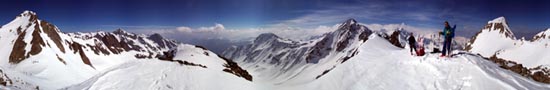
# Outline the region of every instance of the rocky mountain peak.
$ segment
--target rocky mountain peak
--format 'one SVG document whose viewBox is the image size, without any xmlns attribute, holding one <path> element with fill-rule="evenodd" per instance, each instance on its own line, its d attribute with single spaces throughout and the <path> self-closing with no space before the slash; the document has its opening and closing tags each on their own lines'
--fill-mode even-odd
<svg viewBox="0 0 550 90">
<path fill-rule="evenodd" d="M 490 51 L 491 52 L 500 50 L 498 49 L 500 48 L 490 47 L 486 47 L 485 43 L 489 42 L 500 41 L 505 42 L 507 43 L 502 43 L 500 44 L 505 44 L 509 46 L 513 45 L 512 41 L 517 39 L 516 38 L 511 30 L 508 25 L 504 17 L 501 16 L 490 21 L 478 32 L 473 36 L 467 44 L 464 50 L 476 52 L 480 50 L 485 50 L 486 52 Z M 485 53 L 481 54 L 487 54 L 483 56 L 488 56 L 494 54 L 492 53 Z M 487 48 L 491 49 L 487 51 Z M 480 48 L 484 48 L 485 49 L 480 49 Z M 476 50 L 471 50 L 474 49 Z"/>
<path fill-rule="evenodd" d="M 344 24 L 349 24 L 350 25 L 358 23 L 357 22 L 355 19 L 351 18 L 347 20 L 346 20 Z"/>
<path fill-rule="evenodd" d="M 27 10 L 25 11 L 16 17 L 19 18 L 29 18 L 29 21 L 33 22 L 38 20 L 38 18 L 35 12 Z"/>
<path fill-rule="evenodd" d="M 351 18 L 345 21 L 339 26 L 340 30 L 349 30 L 355 28 L 357 28 L 358 24 L 359 25 L 355 19 Z"/>
<path fill-rule="evenodd" d="M 494 31 L 498 31 L 502 34 L 503 34 L 508 38 L 516 39 L 515 38 L 515 37 L 513 33 L 509 27 L 504 17 L 502 16 L 500 17 L 499 17 L 488 22 L 488 24 L 484 26 L 483 30 Z"/>
<path fill-rule="evenodd" d="M 550 37 L 550 28 L 547 29 L 547 30 L 540 32 L 533 37 L 532 41 L 535 41 L 543 39 L 549 39 Z"/>
<path fill-rule="evenodd" d="M 264 34 L 260 34 L 254 41 L 255 42 L 262 42 L 274 40 L 279 38 L 281 38 L 273 33 L 262 33 Z"/>
<path fill-rule="evenodd" d="M 32 11 L 27 10 L 25 11 L 18 16 L 36 16 L 36 13 Z"/>
<path fill-rule="evenodd" d="M 128 33 L 128 32 L 120 28 L 119 28 L 114 31 L 113 32 L 113 33 L 118 34 L 124 34 Z"/>
</svg>

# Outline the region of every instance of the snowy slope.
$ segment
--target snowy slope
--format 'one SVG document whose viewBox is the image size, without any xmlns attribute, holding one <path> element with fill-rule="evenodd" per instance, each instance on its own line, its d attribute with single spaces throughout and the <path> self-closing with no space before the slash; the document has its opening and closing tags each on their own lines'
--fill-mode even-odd
<svg viewBox="0 0 550 90">
<path fill-rule="evenodd" d="M 255 42 L 247 46 L 237 47 L 223 53 L 229 57 L 236 60 L 246 69 L 252 70 L 251 74 L 255 77 L 254 82 L 260 90 L 349 90 L 382 89 L 398 90 L 407 89 L 427 89 L 431 90 L 442 89 L 446 90 L 448 89 L 487 90 L 539 89 L 550 89 L 549 85 L 534 81 L 509 70 L 501 68 L 500 66 L 478 55 L 467 53 L 458 54 L 451 58 L 440 58 L 439 53 L 431 54 L 421 57 L 411 56 L 407 48 L 400 48 L 391 41 L 392 35 L 388 35 L 383 32 L 375 32 L 371 35 L 363 42 L 355 42 L 354 46 L 346 47 L 347 48 L 353 48 L 355 53 L 345 58 L 345 62 L 337 63 L 325 63 L 339 60 L 337 55 L 346 52 L 330 52 L 330 54 L 319 54 L 324 56 L 319 63 L 308 63 L 304 64 L 296 63 L 292 63 L 301 68 L 283 68 L 284 71 L 292 71 L 288 72 L 277 71 L 281 68 L 289 64 L 280 64 L 279 61 L 289 60 L 289 56 L 285 57 L 277 57 L 282 54 L 293 53 L 289 55 L 308 56 L 296 51 L 309 49 L 312 43 L 323 41 L 319 39 L 305 42 L 299 42 L 286 39 L 282 39 L 273 34 L 263 34 L 258 37 Z M 407 37 L 401 32 L 397 32 L 395 36 L 399 35 L 397 43 L 401 44 L 402 36 Z M 430 44 L 437 44 L 436 41 L 426 41 Z M 437 37 L 428 37 L 429 40 L 437 39 Z M 340 29 L 326 35 L 332 34 L 344 29 Z M 296 61 L 304 62 L 308 60 L 300 59 Z M 348 20 L 341 25 L 345 25 L 350 22 Z"/>
<path fill-rule="evenodd" d="M 423 90 L 427 89 L 432 90 L 441 89 L 445 90 L 452 89 L 481 90 L 497 90 L 530 89 L 550 89 L 549 85 L 536 82 L 504 69 L 502 69 L 493 63 L 486 60 L 475 55 L 461 54 L 453 58 L 438 58 L 438 54 L 429 54 L 423 57 L 419 57 L 409 56 L 407 49 L 400 49 L 393 47 L 386 41 L 378 37 L 374 36 L 358 49 L 360 53 L 350 59 L 349 61 L 338 66 L 332 71 L 319 79 L 306 85 L 299 85 L 283 88 L 280 90 L 298 90 L 298 88 L 304 88 L 324 90 L 352 90 L 375 89 L 379 89 L 400 90 L 404 89 Z"/>
<path fill-rule="evenodd" d="M 517 45 L 515 47 L 506 49 L 501 51 L 497 53 L 497 57 L 505 59 L 514 61 L 522 64 L 527 67 L 532 68 L 540 66 L 546 66 L 550 65 L 550 61 L 546 60 L 550 57 L 550 48 L 548 44 L 549 44 L 550 40 L 547 35 L 549 34 L 550 30 L 550 29 L 549 29 L 539 33 L 534 36 L 533 40 L 529 41 L 521 40 L 516 41 Z"/>
<path fill-rule="evenodd" d="M 335 66 L 332 70 L 316 80 L 301 79 L 306 77 L 299 76 L 313 76 L 318 74 L 305 71 L 296 75 L 297 77 L 289 81 L 300 82 L 302 83 L 288 83 L 254 82 L 255 89 L 260 90 L 359 90 L 372 89 L 395 90 L 401 90 L 405 89 L 412 90 L 447 90 L 451 89 L 470 90 L 513 90 L 520 89 L 537 90 L 550 89 L 550 85 L 537 82 L 505 69 L 500 68 L 499 66 L 477 55 L 471 54 L 459 54 L 451 58 L 440 58 L 438 54 L 431 54 L 421 57 L 411 56 L 406 49 L 402 49 L 394 46 L 385 39 L 375 34 L 369 36 L 369 39 L 357 49 L 359 53 L 342 64 Z M 318 67 L 328 64 L 318 64 L 318 66 L 312 65 L 308 65 L 311 67 Z M 256 78 L 264 78 L 261 75 Z"/>
<path fill-rule="evenodd" d="M 113 89 L 135 90 L 138 89 L 165 89 L 188 90 L 253 90 L 253 83 L 243 78 L 237 77 L 230 73 L 223 71 L 228 63 L 224 60 L 212 52 L 192 45 L 181 44 L 177 46 L 177 51 L 173 59 L 179 61 L 184 61 L 184 64 L 180 63 L 153 59 L 149 60 L 133 60 L 104 71 L 101 73 L 82 83 L 66 88 L 71 90 L 90 89 L 94 90 Z M 191 64 L 185 64 L 185 62 L 189 63 Z"/>
</svg>

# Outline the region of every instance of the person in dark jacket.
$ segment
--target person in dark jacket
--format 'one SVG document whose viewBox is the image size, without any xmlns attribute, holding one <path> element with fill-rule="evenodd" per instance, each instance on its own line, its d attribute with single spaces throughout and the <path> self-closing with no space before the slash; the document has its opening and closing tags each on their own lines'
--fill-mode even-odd
<svg viewBox="0 0 550 90">
<path fill-rule="evenodd" d="M 450 27 L 449 23 L 446 21 L 444 22 L 445 26 L 442 32 L 440 32 L 438 33 L 444 36 L 444 38 L 443 47 L 441 57 L 444 57 L 451 53 L 451 46 L 452 38 L 454 37 L 454 33 L 456 26 L 455 24 L 453 27 Z"/>
<path fill-rule="evenodd" d="M 410 47 L 410 51 L 412 56 L 414 51 L 415 53 L 417 51 L 416 47 L 417 47 L 416 43 L 417 43 L 414 36 L 413 37 L 413 33 L 411 33 L 408 39 L 408 43 Z"/>
</svg>

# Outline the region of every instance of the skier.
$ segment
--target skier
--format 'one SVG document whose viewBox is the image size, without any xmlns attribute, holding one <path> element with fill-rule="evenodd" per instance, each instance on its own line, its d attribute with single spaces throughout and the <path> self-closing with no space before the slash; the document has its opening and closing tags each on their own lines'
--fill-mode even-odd
<svg viewBox="0 0 550 90">
<path fill-rule="evenodd" d="M 444 45 L 442 51 L 441 57 L 444 57 L 451 53 L 451 46 L 452 38 L 454 37 L 454 33 L 456 26 L 455 24 L 452 28 L 451 28 L 448 22 L 446 21 L 444 22 L 445 26 L 442 32 L 439 32 L 439 34 L 444 36 L 444 40 L 443 45 Z"/>
<path fill-rule="evenodd" d="M 417 43 L 414 36 L 413 37 L 413 33 L 411 33 L 408 39 L 408 43 L 410 47 L 410 51 L 411 55 L 413 55 L 413 51 L 416 52 L 417 51 L 416 46 L 417 46 L 416 43 Z"/>
</svg>

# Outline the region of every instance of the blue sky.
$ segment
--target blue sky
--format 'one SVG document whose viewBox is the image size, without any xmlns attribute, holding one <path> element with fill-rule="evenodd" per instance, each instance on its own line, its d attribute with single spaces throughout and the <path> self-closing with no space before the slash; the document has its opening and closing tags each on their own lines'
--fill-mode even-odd
<svg viewBox="0 0 550 90">
<path fill-rule="evenodd" d="M 442 29 L 442 22 L 448 20 L 453 24 L 457 24 L 463 36 L 470 36 L 476 32 L 490 20 L 504 15 L 516 35 L 529 37 L 533 34 L 550 27 L 550 1 L 544 0 L 1 0 L 0 5 L 0 23 L 6 23 L 10 21 L 17 15 L 25 10 L 31 10 L 37 12 L 40 18 L 53 23 L 66 32 L 84 32 L 100 30 L 113 30 L 117 28 L 122 28 L 131 31 L 135 29 L 157 30 L 172 29 L 183 26 L 193 28 L 208 27 L 217 24 L 223 24 L 224 28 L 236 30 L 250 28 L 285 27 L 313 28 L 322 25 L 330 26 L 341 22 L 349 18 L 354 18 L 363 23 L 370 24 L 390 24 L 405 23 L 411 26 L 434 29 Z"/>
</svg>

